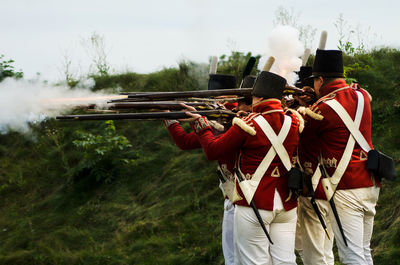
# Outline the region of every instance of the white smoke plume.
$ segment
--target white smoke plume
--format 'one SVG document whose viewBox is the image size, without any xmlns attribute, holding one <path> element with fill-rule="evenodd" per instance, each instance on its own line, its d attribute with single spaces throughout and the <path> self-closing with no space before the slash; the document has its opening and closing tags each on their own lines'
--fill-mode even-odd
<svg viewBox="0 0 400 265">
<path fill-rule="evenodd" d="M 21 79 L 17 80 L 10 78 L 3 80 L 0 84 L 0 132 L 5 132 L 10 129 L 25 132 L 29 132 L 29 123 L 34 122 L 39 122 L 49 117 L 54 117 L 76 106 L 94 104 L 101 106 L 105 105 L 107 101 L 113 98 L 119 98 L 124 96 L 112 96 L 103 92 L 92 92 L 89 88 L 94 86 L 95 82 L 93 79 L 85 80 L 78 84 L 76 89 L 72 89 L 65 85 L 56 86 L 46 84 L 41 81 L 29 81 Z"/>
<path fill-rule="evenodd" d="M 299 71 L 302 61 L 300 58 L 304 52 L 304 47 L 302 43 L 299 39 L 299 34 L 298 30 L 290 26 L 277 26 L 270 34 L 268 40 L 268 48 L 266 54 L 262 56 L 260 60 L 258 65 L 258 69 L 261 70 L 269 57 L 272 56 L 275 58 L 275 62 L 272 67 L 270 71 L 283 77 L 286 79 L 289 85 L 293 85 L 298 78 L 297 74 L 293 71 Z"/>
</svg>

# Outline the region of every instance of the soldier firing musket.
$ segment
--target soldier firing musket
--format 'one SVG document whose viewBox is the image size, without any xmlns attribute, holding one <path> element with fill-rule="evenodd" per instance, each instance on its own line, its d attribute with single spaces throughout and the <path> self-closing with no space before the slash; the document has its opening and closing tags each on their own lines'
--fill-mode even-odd
<svg viewBox="0 0 400 265">
<path fill-rule="evenodd" d="M 329 215 L 331 211 L 328 203 L 318 188 L 318 175 L 320 175 L 320 170 L 318 166 L 318 157 L 321 144 L 317 138 L 309 138 L 304 132 L 300 135 L 299 154 L 299 166 L 302 170 L 303 184 L 303 189 L 299 196 L 298 215 L 296 237 L 296 248 L 299 252 L 302 258 L 304 265 L 325 264 L 330 265 L 334 265 L 334 256 L 332 251 L 334 236 Z M 303 56 L 302 65 L 298 73 L 299 79 L 295 85 L 304 91 L 310 91 L 310 94 L 298 95 L 294 96 L 303 109 L 307 110 L 304 118 L 307 122 L 312 119 L 314 121 L 323 119 L 323 117 L 313 112 L 309 109 L 305 108 L 314 103 L 316 99 L 316 95 L 314 91 L 314 83 L 312 78 L 313 68 L 309 66 L 306 66 L 309 53 L 306 49 Z M 319 43 L 319 50 L 324 50 L 327 38 L 327 31 L 322 31 Z"/>
<path fill-rule="evenodd" d="M 234 214 L 235 207 L 232 202 L 238 199 L 235 189 L 234 178 L 234 167 L 235 159 L 237 154 L 228 152 L 221 155 L 217 158 L 218 163 L 217 172 L 220 183 L 220 187 L 224 196 L 224 211 L 222 223 L 222 248 L 226 265 L 234 265 L 234 238 L 233 234 Z M 189 150 L 201 148 L 201 145 L 194 131 L 189 133 L 182 128 L 177 120 L 167 120 L 165 124 L 172 138 L 177 146 L 182 150 Z M 234 76 L 226 75 L 216 75 L 217 65 L 217 58 L 213 57 L 210 73 L 208 87 L 209 91 L 222 90 L 237 84 Z M 241 86 L 245 85 L 252 88 L 255 78 L 249 75 L 255 63 L 255 58 L 251 57 L 243 74 L 243 78 Z M 249 103 L 247 98 L 240 98 L 237 106 L 227 102 L 223 105 L 228 109 L 232 108 L 236 108 L 240 111 L 250 111 L 251 107 L 251 100 Z M 227 123 L 221 130 L 209 121 L 208 121 L 213 127 L 213 135 L 220 136 L 231 126 Z M 187 107 L 194 107 L 187 105 Z"/>
<path fill-rule="evenodd" d="M 311 111 L 316 111 L 324 118 L 319 120 L 307 118 L 307 126 L 302 134 L 301 145 L 299 149 L 300 155 L 310 153 L 314 158 L 314 162 L 317 158 L 323 167 L 315 182 L 317 185 L 316 194 L 327 201 L 334 201 L 337 212 L 332 209 L 327 212 L 334 232 L 339 255 L 341 262 L 345 264 L 373 264 L 370 248 L 370 241 L 372 234 L 376 203 L 379 197 L 380 185 L 380 178 L 368 171 L 369 150 L 373 149 L 371 137 L 371 110 L 369 94 L 364 90 L 357 86 L 348 85 L 344 79 L 343 62 L 342 52 L 338 50 L 327 50 L 317 49 L 312 76 L 318 100 L 311 106 Z M 313 150 L 315 143 L 319 143 L 319 150 Z M 341 228 L 336 220 L 336 216 L 340 218 Z M 326 174 L 321 180 L 321 173 Z M 316 264 L 314 259 L 312 264 Z"/>
<path fill-rule="evenodd" d="M 199 140 L 208 159 L 213 160 L 226 153 L 239 153 L 240 158 L 236 158 L 236 167 L 240 174 L 236 173 L 236 188 L 240 196 L 235 202 L 235 241 L 236 247 L 239 251 L 235 254 L 236 264 L 266 264 L 270 262 L 274 263 L 278 261 L 288 264 L 295 264 L 294 243 L 296 220 L 296 198 L 290 194 L 287 184 L 288 172 L 291 168 L 291 159 L 298 142 L 298 124 L 297 116 L 285 114 L 281 106 L 282 93 L 286 84 L 286 80 L 278 75 L 264 71 L 256 79 L 252 94 L 253 104 L 253 112 L 248 116 L 242 119 L 235 118 L 232 127 L 224 134 L 218 137 L 212 135 L 209 125 L 203 118 L 193 113 L 194 125 Z M 269 235 L 273 244 L 268 240 Z M 261 233 L 267 236 L 260 237 Z M 262 229 L 265 223 L 265 230 Z"/>
</svg>

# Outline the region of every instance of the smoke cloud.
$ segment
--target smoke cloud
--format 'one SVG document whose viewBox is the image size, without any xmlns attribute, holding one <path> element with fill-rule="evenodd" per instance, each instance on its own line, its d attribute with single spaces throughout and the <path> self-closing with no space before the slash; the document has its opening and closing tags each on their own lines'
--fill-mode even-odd
<svg viewBox="0 0 400 265">
<path fill-rule="evenodd" d="M 95 82 L 93 79 L 85 80 L 78 84 L 77 89 L 72 89 L 65 85 L 56 86 L 45 84 L 41 81 L 29 81 L 21 79 L 17 80 L 9 78 L 0 83 L 0 132 L 5 132 L 10 129 L 22 132 L 29 132 L 29 123 L 42 121 L 46 118 L 50 117 L 54 117 L 78 105 L 82 105 L 95 104 L 99 106 L 105 105 L 107 101 L 111 99 L 110 95 L 103 92 L 93 92 L 89 89 L 94 86 Z"/>
<path fill-rule="evenodd" d="M 258 65 L 258 69 L 261 70 L 269 57 L 272 56 L 275 58 L 275 62 L 272 67 L 270 71 L 283 77 L 286 79 L 289 85 L 293 85 L 298 78 L 297 74 L 293 71 L 299 71 L 302 61 L 299 57 L 304 53 L 304 47 L 302 43 L 299 39 L 299 34 L 298 30 L 290 26 L 279 26 L 273 29 L 268 39 L 268 48 L 266 54 L 262 56 L 260 60 Z"/>
</svg>

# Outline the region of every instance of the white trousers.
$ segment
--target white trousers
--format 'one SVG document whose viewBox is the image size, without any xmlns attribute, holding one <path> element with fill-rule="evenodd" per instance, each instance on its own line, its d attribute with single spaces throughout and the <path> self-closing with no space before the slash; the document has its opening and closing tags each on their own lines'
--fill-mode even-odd
<svg viewBox="0 0 400 265">
<path fill-rule="evenodd" d="M 334 235 L 330 221 L 329 216 L 331 213 L 329 202 L 325 200 L 316 200 L 316 203 L 326 224 L 330 238 L 328 238 L 311 204 L 310 199 L 312 198 L 300 196 L 298 200 L 298 216 L 296 232 L 296 239 L 295 246 L 301 257 L 304 265 L 334 265 L 334 255 L 332 249 L 333 245 Z"/>
<path fill-rule="evenodd" d="M 282 209 L 277 209 L 273 211 L 259 210 L 260 214 L 269 233 L 273 244 L 270 244 L 252 208 L 244 206 L 235 206 L 234 234 L 235 240 L 235 265 L 246 265 L 250 264 L 255 265 L 276 265 L 281 264 L 289 265 L 296 264 L 296 257 L 294 251 L 295 232 L 297 216 L 296 208 L 289 211 Z"/>
<path fill-rule="evenodd" d="M 342 236 L 332 213 L 330 216 L 333 230 L 335 234 L 336 242 L 340 259 L 341 262 L 347 265 L 354 264 L 365 264 L 372 265 L 373 263 L 370 246 L 370 241 L 372 236 L 375 208 L 379 195 L 379 187 L 371 187 L 365 188 L 343 190 L 337 190 L 333 198 L 335 203 L 348 245 L 348 247 L 345 246 Z"/>
<path fill-rule="evenodd" d="M 222 225 L 222 245 L 223 253 L 225 261 L 225 265 L 234 265 L 234 215 L 235 207 L 232 202 L 228 199 L 225 199 L 224 204 L 224 213 Z"/>
</svg>

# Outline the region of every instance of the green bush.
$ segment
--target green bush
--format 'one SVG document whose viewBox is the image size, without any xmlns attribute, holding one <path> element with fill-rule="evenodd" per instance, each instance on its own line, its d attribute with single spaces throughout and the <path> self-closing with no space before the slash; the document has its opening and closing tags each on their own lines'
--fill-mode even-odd
<svg viewBox="0 0 400 265">
<path fill-rule="evenodd" d="M 23 72 L 21 71 L 15 71 L 15 67 L 13 66 L 14 62 L 15 61 L 11 59 L 7 60 L 4 59 L 4 55 L 1 55 L 0 53 L 0 83 L 4 78 L 8 77 L 21 78 L 23 77 Z"/>
<path fill-rule="evenodd" d="M 70 173 L 73 179 L 85 177 L 94 177 L 98 182 L 102 181 L 109 184 L 118 174 L 121 170 L 120 168 L 126 165 L 132 165 L 137 157 L 134 158 L 126 156 L 126 150 L 132 147 L 127 138 L 117 133 L 113 120 L 105 121 L 106 126 L 101 134 L 94 135 L 85 131 L 76 131 L 77 139 L 73 141 L 74 146 L 83 151 L 83 155 L 78 164 Z"/>
</svg>

